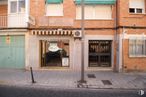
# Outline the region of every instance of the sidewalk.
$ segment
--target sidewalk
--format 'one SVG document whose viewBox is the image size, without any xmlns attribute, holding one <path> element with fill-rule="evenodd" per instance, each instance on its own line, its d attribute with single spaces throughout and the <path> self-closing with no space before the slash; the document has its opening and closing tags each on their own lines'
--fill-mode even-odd
<svg viewBox="0 0 146 97">
<path fill-rule="evenodd" d="M 80 78 L 80 72 L 70 71 L 44 71 L 34 71 L 34 78 L 36 82 L 35 84 L 32 84 L 31 81 L 30 71 L 20 70 L 4 70 L 0 69 L 0 84 L 11 85 L 31 85 L 46 86 L 53 87 L 72 88 L 78 88 L 78 82 Z M 117 89 L 146 89 L 146 73 L 115 73 L 111 71 L 98 71 L 94 72 L 88 71 L 89 72 L 85 72 L 85 78 L 87 82 L 87 83 L 83 85 L 84 88 L 101 89 L 108 89 L 112 88 Z"/>
</svg>

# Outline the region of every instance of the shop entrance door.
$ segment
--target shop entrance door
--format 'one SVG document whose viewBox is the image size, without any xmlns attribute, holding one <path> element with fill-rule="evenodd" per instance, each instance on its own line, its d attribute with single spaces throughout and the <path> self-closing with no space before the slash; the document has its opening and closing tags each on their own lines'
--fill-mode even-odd
<svg viewBox="0 0 146 97">
<path fill-rule="evenodd" d="M 111 45 L 112 41 L 110 40 L 89 40 L 89 67 L 111 67 Z"/>
</svg>

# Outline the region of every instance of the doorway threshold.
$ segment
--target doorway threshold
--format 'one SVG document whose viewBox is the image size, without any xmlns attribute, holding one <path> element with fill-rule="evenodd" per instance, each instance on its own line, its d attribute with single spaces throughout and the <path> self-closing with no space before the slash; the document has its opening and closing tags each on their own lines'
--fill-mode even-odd
<svg viewBox="0 0 146 97">
<path fill-rule="evenodd" d="M 48 66 L 46 67 L 42 67 L 39 69 L 44 70 L 71 70 L 70 67 L 58 67 L 52 66 L 54 67 L 50 66 L 52 67 Z"/>
<path fill-rule="evenodd" d="M 106 67 L 89 67 L 85 70 L 90 71 L 113 71 L 113 68 L 109 67 L 105 68 Z"/>
</svg>

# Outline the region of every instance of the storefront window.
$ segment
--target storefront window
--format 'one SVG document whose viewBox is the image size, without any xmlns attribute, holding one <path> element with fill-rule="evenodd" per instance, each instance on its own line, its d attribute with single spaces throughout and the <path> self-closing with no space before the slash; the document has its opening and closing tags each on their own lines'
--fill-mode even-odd
<svg viewBox="0 0 146 97">
<path fill-rule="evenodd" d="M 54 40 L 56 41 L 52 40 L 54 41 L 41 40 L 40 42 L 41 54 L 41 65 L 42 67 L 49 66 L 65 67 L 68 67 L 69 65 L 69 40 Z"/>
</svg>

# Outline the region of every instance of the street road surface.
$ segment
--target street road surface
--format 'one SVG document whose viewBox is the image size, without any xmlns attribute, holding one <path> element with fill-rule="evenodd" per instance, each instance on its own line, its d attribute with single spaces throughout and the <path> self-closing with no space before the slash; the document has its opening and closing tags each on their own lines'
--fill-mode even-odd
<svg viewBox="0 0 146 97">
<path fill-rule="evenodd" d="M 83 89 L 79 88 L 78 90 L 78 88 L 74 89 L 70 89 L 64 88 L 66 89 L 60 88 L 51 87 L 35 86 L 12 86 L 4 85 L 0 85 L 0 97 L 146 97 L 146 95 L 141 96 L 139 95 L 138 94 L 138 90 L 128 90 L 112 89 Z"/>
</svg>

